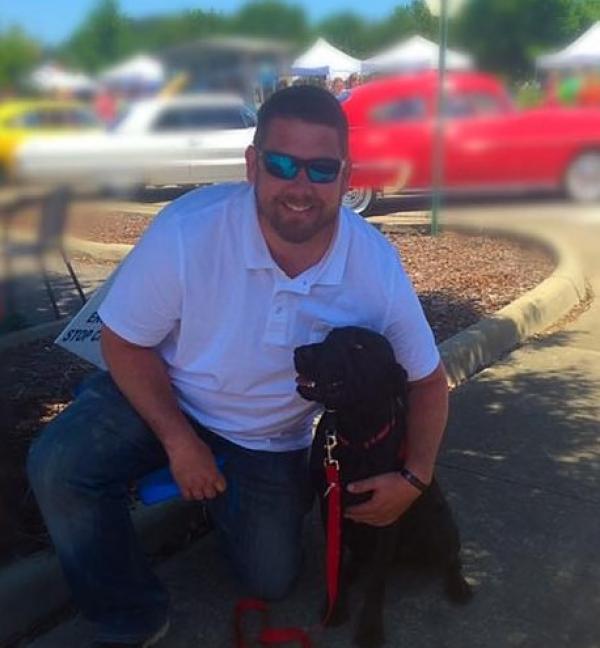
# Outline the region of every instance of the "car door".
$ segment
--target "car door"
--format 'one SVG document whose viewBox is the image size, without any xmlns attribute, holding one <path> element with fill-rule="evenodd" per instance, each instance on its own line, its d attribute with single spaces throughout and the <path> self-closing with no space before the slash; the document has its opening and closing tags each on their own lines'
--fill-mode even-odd
<svg viewBox="0 0 600 648">
<path fill-rule="evenodd" d="M 143 183 L 151 185 L 186 184 L 191 183 L 191 163 L 194 152 L 194 145 L 193 138 L 194 130 L 192 126 L 193 107 L 186 105 L 166 105 L 161 108 L 153 119 L 146 134 L 135 136 L 131 141 L 131 155 L 137 159 L 131 163 L 143 169 Z"/>
<path fill-rule="evenodd" d="M 431 154 L 433 123 L 431 115 L 431 107 L 424 96 L 417 93 L 404 96 L 387 98 L 371 107 L 367 113 L 365 126 L 351 129 L 351 148 L 352 158 L 358 162 L 357 177 L 361 171 L 361 165 L 367 168 L 374 165 L 383 169 L 395 169 L 393 174 L 398 189 L 419 190 L 428 187 L 431 181 Z M 387 179 L 388 190 L 393 189 L 393 184 Z"/>
<path fill-rule="evenodd" d="M 246 176 L 245 150 L 252 141 L 256 123 L 252 111 L 241 105 L 204 106 L 196 108 L 191 116 L 194 131 L 190 136 L 192 144 L 192 151 L 190 172 L 192 183 L 207 183 L 244 180 Z"/>
<path fill-rule="evenodd" d="M 450 187 L 477 190 L 528 187 L 540 183 L 545 178 L 544 150 L 549 134 L 543 132 L 499 97 L 489 93 L 478 91 L 449 95 L 447 105 L 447 119 L 445 125 L 445 184 Z"/>
</svg>

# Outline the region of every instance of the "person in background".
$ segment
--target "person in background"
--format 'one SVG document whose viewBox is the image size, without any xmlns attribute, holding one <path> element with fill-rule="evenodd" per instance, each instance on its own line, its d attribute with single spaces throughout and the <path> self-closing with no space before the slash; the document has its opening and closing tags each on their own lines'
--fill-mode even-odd
<svg viewBox="0 0 600 648">
<path fill-rule="evenodd" d="M 352 73 L 349 77 L 347 83 L 348 90 L 349 89 L 353 89 L 355 87 L 359 86 L 361 83 L 361 79 L 359 74 L 357 73 Z"/>
<path fill-rule="evenodd" d="M 547 107 L 555 107 L 560 106 L 559 92 L 560 82 L 560 76 L 559 71 L 553 70 L 549 72 L 544 85 L 544 91 L 543 104 Z"/>
<path fill-rule="evenodd" d="M 584 76 L 581 88 L 580 89 L 577 102 L 580 107 L 591 107 L 600 108 L 600 71 L 593 70 L 589 70 Z"/>
<path fill-rule="evenodd" d="M 334 96 L 338 97 L 345 89 L 345 85 L 343 80 L 341 77 L 337 77 L 333 79 L 332 86 L 332 91 L 334 95 Z"/>
<path fill-rule="evenodd" d="M 561 80 L 558 87 L 558 98 L 562 106 L 574 106 L 577 104 L 578 98 L 582 85 L 582 79 L 580 74 L 572 72 L 564 75 Z"/>
<path fill-rule="evenodd" d="M 97 93 L 94 102 L 94 109 L 97 116 L 106 126 L 109 126 L 116 118 L 118 114 L 118 103 L 117 98 L 113 92 L 108 88 L 101 88 Z"/>
</svg>

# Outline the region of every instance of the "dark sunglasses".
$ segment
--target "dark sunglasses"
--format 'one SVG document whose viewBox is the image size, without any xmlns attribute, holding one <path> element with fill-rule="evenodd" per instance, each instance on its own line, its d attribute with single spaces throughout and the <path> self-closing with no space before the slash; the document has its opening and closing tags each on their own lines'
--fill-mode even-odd
<svg viewBox="0 0 600 648">
<path fill-rule="evenodd" d="M 331 183 L 335 181 L 345 161 L 333 158 L 317 158 L 304 160 L 290 155 L 273 151 L 259 151 L 260 156 L 268 173 L 277 178 L 285 180 L 292 180 L 297 177 L 301 169 L 304 169 L 308 177 L 311 182 L 320 184 Z"/>
</svg>

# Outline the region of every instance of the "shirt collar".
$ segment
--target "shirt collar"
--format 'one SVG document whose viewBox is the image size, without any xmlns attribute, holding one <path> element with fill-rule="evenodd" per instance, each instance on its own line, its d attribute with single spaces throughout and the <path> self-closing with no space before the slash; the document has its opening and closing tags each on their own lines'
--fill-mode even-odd
<svg viewBox="0 0 600 648">
<path fill-rule="evenodd" d="M 259 225 L 256 206 L 256 200 L 254 192 L 254 188 L 252 184 L 248 184 L 248 189 L 244 193 L 240 210 L 242 217 L 242 245 L 245 265 L 249 269 L 253 270 L 273 268 L 277 267 L 270 253 Z"/>
<path fill-rule="evenodd" d="M 345 208 L 340 208 L 338 218 L 338 227 L 328 251 L 318 264 L 308 269 L 303 273 L 291 281 L 305 287 L 307 292 L 313 284 L 330 285 L 337 285 L 341 283 L 346 265 L 350 238 L 349 227 Z M 244 193 L 243 200 L 240 211 L 243 216 L 242 221 L 242 241 L 244 260 L 246 267 L 251 270 L 266 269 L 273 269 L 280 270 L 271 255 L 259 225 L 256 206 L 256 200 L 253 185 L 249 184 L 248 191 Z"/>
</svg>

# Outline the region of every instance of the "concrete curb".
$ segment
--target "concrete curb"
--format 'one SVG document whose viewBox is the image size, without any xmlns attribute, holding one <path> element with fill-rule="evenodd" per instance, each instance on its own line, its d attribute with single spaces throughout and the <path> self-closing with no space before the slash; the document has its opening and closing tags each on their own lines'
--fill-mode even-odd
<svg viewBox="0 0 600 648">
<path fill-rule="evenodd" d="M 468 233 L 496 233 L 503 236 L 529 240 L 543 245 L 554 254 L 558 262 L 555 271 L 542 283 L 493 315 L 484 319 L 442 343 L 439 347 L 449 376 L 449 383 L 454 386 L 465 380 L 504 355 L 528 337 L 543 330 L 566 314 L 586 296 L 586 282 L 578 262 L 560 240 L 543 233 L 520 228 L 496 227 L 492 230 L 466 225 L 444 225 L 448 229 L 459 229 Z M 69 597 L 57 560 L 52 554 L 43 551 L 0 570 L 0 645 L 26 633 L 66 605 Z M 146 549 L 154 552 L 176 533 L 184 531 L 191 514 L 191 505 L 181 502 L 170 502 L 162 505 L 134 511 L 134 522 Z M 70 239 L 71 250 L 104 260 L 120 261 L 134 246 L 118 244 L 113 245 Z M 411 222 L 397 217 L 376 217 L 374 224 L 384 231 L 389 231 L 426 226 L 425 221 Z M 47 332 L 53 326 L 57 334 L 65 323 L 59 321 L 30 330 L 11 334 L 19 343 L 52 333 Z M 0 340 L 1 348 L 7 348 L 6 340 Z"/>
<path fill-rule="evenodd" d="M 35 629 L 40 624 L 57 613 L 68 604 L 70 597 L 58 560 L 54 554 L 45 551 L 31 555 L 0 569 L 0 646 L 4 646 Z M 133 521 L 138 535 L 146 552 L 155 553 L 175 538 L 186 536 L 190 520 L 197 508 L 197 504 L 182 502 L 169 502 L 148 508 L 136 508 L 133 512 Z"/>
<path fill-rule="evenodd" d="M 120 244 L 116 243 L 112 244 L 90 241 L 73 237 L 66 237 L 66 244 L 70 252 L 83 254 L 97 260 L 119 262 L 132 250 L 134 246 L 130 244 Z"/>
<path fill-rule="evenodd" d="M 464 223 L 460 224 L 443 223 L 446 230 L 461 231 L 467 234 L 480 234 L 502 236 L 541 245 L 554 256 L 557 262 L 554 272 L 540 284 L 494 314 L 486 317 L 440 344 L 439 349 L 447 371 L 449 385 L 453 387 L 464 381 L 503 356 L 531 336 L 544 330 L 557 321 L 585 298 L 588 292 L 585 277 L 578 261 L 560 239 L 547 233 L 525 227 L 493 226 L 484 228 Z M 383 232 L 405 229 L 410 226 L 395 218 L 384 219 L 379 217 L 377 225 Z"/>
</svg>

